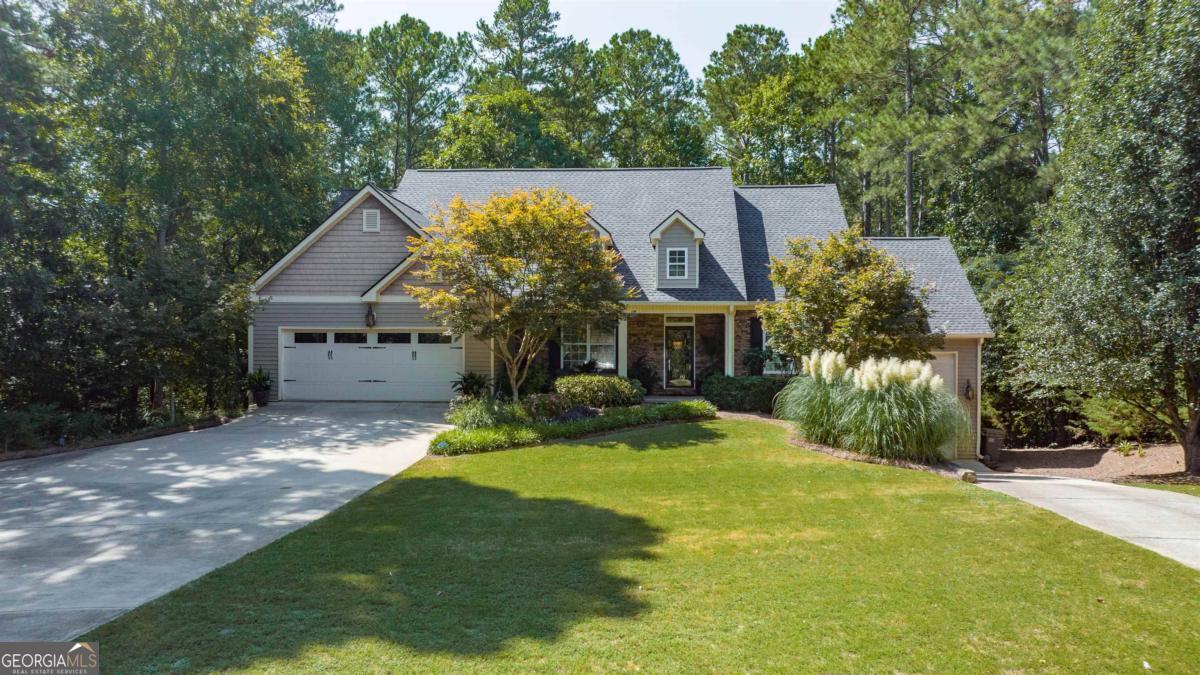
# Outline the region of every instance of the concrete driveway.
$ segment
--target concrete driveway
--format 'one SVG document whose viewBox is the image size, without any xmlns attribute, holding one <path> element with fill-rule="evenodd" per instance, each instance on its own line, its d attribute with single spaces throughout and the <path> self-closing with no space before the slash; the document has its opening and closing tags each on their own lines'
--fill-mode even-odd
<svg viewBox="0 0 1200 675">
<path fill-rule="evenodd" d="M 424 455 L 429 438 L 442 428 L 443 404 L 346 403 L 277 403 L 225 426 L 70 454 L 0 464 L 0 641 L 70 639 L 122 613 L 236 559 L 325 514 L 419 460 Z"/>
<path fill-rule="evenodd" d="M 1151 550 L 1196 569 L 1200 569 L 1200 498 L 1185 494 L 1083 479 L 991 471 L 978 464 L 977 474 L 978 486 L 1001 492 L 1054 512 L 1081 524 Z"/>
</svg>

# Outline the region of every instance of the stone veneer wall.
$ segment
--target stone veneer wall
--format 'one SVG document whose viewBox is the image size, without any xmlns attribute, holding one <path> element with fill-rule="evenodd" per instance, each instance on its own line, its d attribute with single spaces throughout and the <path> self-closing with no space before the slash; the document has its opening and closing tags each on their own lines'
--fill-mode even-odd
<svg viewBox="0 0 1200 675">
<path fill-rule="evenodd" d="M 704 377 L 709 374 L 724 374 L 724 314 L 699 314 L 695 316 L 696 338 L 696 357 L 695 370 L 698 381 L 702 382 Z"/>
<path fill-rule="evenodd" d="M 630 314 L 627 320 L 627 333 L 628 357 L 627 372 L 631 373 L 634 365 L 639 359 L 644 357 L 646 363 L 653 368 L 661 383 L 664 356 L 663 347 L 664 316 L 660 314 Z"/>
<path fill-rule="evenodd" d="M 735 314 L 734 333 L 734 372 L 736 376 L 745 376 L 751 374 L 741 361 L 741 354 L 751 346 L 751 319 L 756 316 L 755 310 L 737 310 Z"/>
</svg>

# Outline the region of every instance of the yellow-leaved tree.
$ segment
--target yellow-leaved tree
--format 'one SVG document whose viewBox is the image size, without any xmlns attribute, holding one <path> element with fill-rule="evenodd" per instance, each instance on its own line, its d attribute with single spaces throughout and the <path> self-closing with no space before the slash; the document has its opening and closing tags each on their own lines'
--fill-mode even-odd
<svg viewBox="0 0 1200 675">
<path fill-rule="evenodd" d="M 621 256 L 602 241 L 588 219 L 588 206 L 557 190 L 549 189 L 496 194 L 483 203 L 469 203 L 458 196 L 435 214 L 426 238 L 410 237 L 409 248 L 421 264 L 418 274 L 427 285 L 405 285 L 406 291 L 454 334 L 474 336 L 488 342 L 495 357 L 504 365 L 513 400 L 519 400 L 519 391 L 536 356 L 562 328 L 590 324 L 611 327 L 620 319 L 623 301 L 630 297 L 617 270 Z"/>
<path fill-rule="evenodd" d="M 944 334 L 930 331 L 925 300 L 926 290 L 915 287 L 912 274 L 888 253 L 871 245 L 854 229 L 832 234 L 825 240 L 798 238 L 788 242 L 788 257 L 771 261 L 771 281 L 785 292 L 781 302 L 761 303 L 757 310 L 769 335 L 771 348 L 797 359 L 815 349 L 841 352 L 853 365 L 869 357 L 895 357 L 907 359 L 928 359 L 930 350 L 943 345 Z"/>
</svg>

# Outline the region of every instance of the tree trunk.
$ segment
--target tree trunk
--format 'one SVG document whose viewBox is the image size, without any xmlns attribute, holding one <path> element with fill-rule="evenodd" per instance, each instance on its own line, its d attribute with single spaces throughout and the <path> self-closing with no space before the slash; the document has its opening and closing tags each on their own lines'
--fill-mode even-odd
<svg viewBox="0 0 1200 675">
<path fill-rule="evenodd" d="M 1189 475 L 1196 476 L 1200 476 L 1200 425 L 1193 419 L 1193 423 L 1189 425 L 1189 429 L 1184 439 L 1183 446 L 1185 458 L 1185 470 Z"/>
<path fill-rule="evenodd" d="M 864 172 L 862 175 L 862 192 L 861 205 L 864 236 L 871 236 L 872 232 L 872 220 L 871 203 L 867 196 L 870 186 L 870 172 Z"/>
<path fill-rule="evenodd" d="M 905 164 L 904 186 L 905 214 L 905 236 L 909 237 L 913 236 L 912 216 L 913 212 L 913 154 L 911 148 L 911 138 L 905 137 Z M 912 54 L 906 38 L 905 55 L 905 91 L 904 114 L 906 121 L 911 110 L 913 98 L 912 63 Z"/>
</svg>

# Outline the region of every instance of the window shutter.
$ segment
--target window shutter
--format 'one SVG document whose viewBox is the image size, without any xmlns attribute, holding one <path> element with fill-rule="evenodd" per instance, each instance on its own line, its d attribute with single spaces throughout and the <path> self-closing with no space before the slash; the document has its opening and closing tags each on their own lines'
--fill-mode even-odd
<svg viewBox="0 0 1200 675">
<path fill-rule="evenodd" d="M 763 333 L 761 319 L 757 317 L 750 318 L 750 348 L 761 349 L 764 345 Z"/>
<path fill-rule="evenodd" d="M 363 232 L 380 232 L 380 214 L 379 210 L 373 210 L 363 209 Z"/>
</svg>

